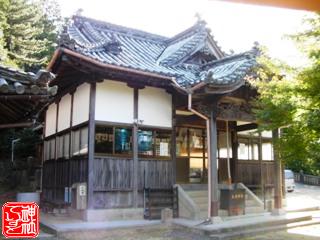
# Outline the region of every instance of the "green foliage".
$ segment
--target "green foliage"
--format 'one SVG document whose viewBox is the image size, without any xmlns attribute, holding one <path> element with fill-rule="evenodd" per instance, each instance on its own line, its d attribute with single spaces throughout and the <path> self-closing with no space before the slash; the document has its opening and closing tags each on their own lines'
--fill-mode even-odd
<svg viewBox="0 0 320 240">
<path fill-rule="evenodd" d="M 32 1 L 28 0 L 0 0 L 0 29 L 2 33 L 2 40 L 0 37 L 0 56 L 2 56 L 2 62 L 21 68 L 27 71 L 37 70 L 48 62 L 54 50 L 61 22 L 60 12 L 57 3 L 53 0 L 46 1 L 44 0 L 36 0 Z"/>
<path fill-rule="evenodd" d="M 36 147 L 41 141 L 39 135 L 30 129 L 17 130 L 11 129 L 7 129 L 9 130 L 5 130 L 0 133 L 0 155 L 2 160 L 7 159 L 11 159 L 11 155 L 12 145 L 11 147 L 12 140 L 16 139 L 20 139 L 20 141 L 16 143 L 15 148 L 15 157 L 18 159 L 25 159 L 30 156 L 35 156 L 36 154 Z"/>
<path fill-rule="evenodd" d="M 7 26 L 6 20 L 5 9 L 7 8 L 8 4 L 8 0 L 0 0 L 0 62 L 8 63 L 7 62 L 8 60 L 7 55 L 7 51 L 4 47 L 4 34 L 3 30 L 8 27 Z"/>
<path fill-rule="evenodd" d="M 308 31 L 292 36 L 298 43 L 301 48 L 307 53 L 312 63 L 309 67 L 302 69 L 297 72 L 280 63 L 267 58 L 260 59 L 261 64 L 258 72 L 259 80 L 256 84 L 260 95 L 254 102 L 256 108 L 255 112 L 262 129 L 266 129 L 270 130 L 278 128 L 283 128 L 283 133 L 279 145 L 280 154 L 287 167 L 297 171 L 303 170 L 307 173 L 316 175 L 320 175 L 320 75 L 320 15 L 318 14 L 311 19 L 305 20 L 309 25 Z M 286 77 L 282 76 L 281 72 L 285 72 Z"/>
<path fill-rule="evenodd" d="M 27 181 L 22 183 L 16 181 L 20 178 L 17 178 L 22 171 L 30 172 L 30 161 L 28 161 L 28 157 L 36 157 L 37 151 L 37 145 L 42 143 L 39 135 L 30 129 L 19 129 L 21 130 L 8 129 L 0 132 L 0 187 L 8 187 L 12 190 L 14 188 L 23 186 L 25 188 L 28 183 Z M 14 161 L 12 164 L 11 157 L 12 146 L 11 144 L 13 139 L 21 139 L 15 145 L 14 157 Z"/>
</svg>

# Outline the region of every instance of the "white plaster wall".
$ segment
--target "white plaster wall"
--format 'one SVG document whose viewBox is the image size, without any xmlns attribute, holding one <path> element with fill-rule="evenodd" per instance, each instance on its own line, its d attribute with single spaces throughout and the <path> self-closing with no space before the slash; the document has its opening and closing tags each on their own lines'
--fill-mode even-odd
<svg viewBox="0 0 320 240">
<path fill-rule="evenodd" d="M 104 82 L 97 84 L 96 91 L 96 101 L 95 116 L 95 120 L 102 121 L 106 121 L 124 123 L 133 123 L 133 109 L 134 103 L 133 88 L 129 88 L 125 83 L 114 81 L 109 80 L 105 80 Z"/>
<path fill-rule="evenodd" d="M 46 116 L 45 131 L 45 135 L 46 137 L 56 133 L 56 117 L 57 105 L 54 103 L 52 103 L 48 108 L 48 110 L 46 112 Z"/>
<path fill-rule="evenodd" d="M 59 132 L 70 127 L 70 121 L 71 103 L 71 96 L 72 95 L 68 94 L 61 98 L 61 99 L 59 103 L 59 107 L 58 122 L 58 132 Z"/>
<path fill-rule="evenodd" d="M 84 83 L 77 88 L 75 94 L 74 92 L 73 107 L 73 113 L 72 126 L 74 126 L 86 121 L 88 121 L 89 117 L 89 111 L 90 91 L 90 85 L 86 83 Z"/>
<path fill-rule="evenodd" d="M 143 120 L 143 125 L 157 126 L 162 127 L 172 127 L 172 96 L 163 89 L 151 87 L 147 87 L 139 91 L 138 110 L 138 116 L 139 120 Z"/>
</svg>

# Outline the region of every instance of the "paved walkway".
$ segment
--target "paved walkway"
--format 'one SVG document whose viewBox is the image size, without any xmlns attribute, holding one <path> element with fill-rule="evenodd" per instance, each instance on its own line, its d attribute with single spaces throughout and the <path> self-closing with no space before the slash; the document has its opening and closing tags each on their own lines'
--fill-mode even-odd
<svg viewBox="0 0 320 240">
<path fill-rule="evenodd" d="M 95 221 L 97 222 L 91 221 L 89 222 L 78 219 L 67 217 L 62 217 L 52 216 L 51 214 L 47 214 L 41 213 L 40 219 L 42 225 L 56 232 L 80 231 L 105 230 L 114 229 L 133 228 L 133 227 L 137 228 L 143 226 L 149 226 L 161 224 L 161 220 L 155 220 L 151 221 L 147 220 L 131 220 L 109 221 Z"/>
<path fill-rule="evenodd" d="M 317 206 L 320 207 L 320 187 L 318 186 L 304 185 L 305 184 L 296 183 L 296 187 L 295 191 L 290 193 L 286 193 L 286 197 L 287 207 L 288 210 L 293 210 L 297 209 L 313 207 Z"/>
<path fill-rule="evenodd" d="M 273 226 L 277 225 L 282 225 L 292 223 L 298 221 L 307 221 L 311 220 L 311 214 L 302 212 L 296 213 L 288 213 L 284 215 L 276 216 L 269 214 L 271 213 L 260 214 L 256 216 L 255 215 L 243 217 L 244 216 L 231 217 L 227 220 L 221 222 L 210 224 L 199 224 L 199 221 L 188 220 L 184 219 L 174 219 L 173 222 L 178 225 L 200 230 L 201 231 L 213 233 L 227 232 L 235 230 L 242 230 L 250 228 L 250 227 L 255 228 L 272 225 Z"/>
<path fill-rule="evenodd" d="M 281 231 L 266 233 L 254 236 L 255 237 L 246 238 L 242 238 L 238 240 L 291 240 L 319 240 L 320 238 L 320 225 L 311 225 L 313 226 L 308 226 L 304 227 L 289 229 L 290 230 Z"/>
<path fill-rule="evenodd" d="M 59 239 L 64 240 L 210 240 L 209 236 L 203 236 L 192 232 L 178 226 L 171 227 L 164 225 L 159 225 L 155 226 L 150 226 L 138 228 L 102 231 L 102 230 L 91 232 L 86 231 L 86 232 L 79 231 L 79 232 L 64 233 Z M 267 233 L 248 238 L 242 238 L 237 240 L 319 240 L 320 236 L 319 234 L 320 226 L 319 225 L 305 227 L 292 229 L 284 231 L 280 231 L 269 233 Z"/>
</svg>

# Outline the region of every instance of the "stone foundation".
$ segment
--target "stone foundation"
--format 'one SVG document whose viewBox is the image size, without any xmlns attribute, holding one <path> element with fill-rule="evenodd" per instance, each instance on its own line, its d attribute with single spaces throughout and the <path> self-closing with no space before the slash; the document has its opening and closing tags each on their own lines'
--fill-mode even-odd
<svg viewBox="0 0 320 240">
<path fill-rule="evenodd" d="M 70 215 L 75 218 L 81 219 L 87 221 L 107 221 L 128 220 L 142 220 L 143 218 L 143 208 L 116 208 L 114 209 L 97 209 L 77 210 L 73 210 L 75 209 L 70 210 Z"/>
</svg>

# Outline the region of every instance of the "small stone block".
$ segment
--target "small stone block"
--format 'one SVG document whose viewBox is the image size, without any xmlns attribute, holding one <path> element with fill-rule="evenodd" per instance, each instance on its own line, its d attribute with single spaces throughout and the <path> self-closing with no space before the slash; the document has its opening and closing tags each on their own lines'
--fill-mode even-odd
<svg viewBox="0 0 320 240">
<path fill-rule="evenodd" d="M 276 209 L 276 208 L 272 210 L 272 215 L 275 216 L 281 216 L 286 214 L 286 211 L 283 209 Z"/>
<path fill-rule="evenodd" d="M 60 214 L 66 214 L 67 213 L 67 209 L 63 208 L 60 209 Z"/>
<path fill-rule="evenodd" d="M 167 208 L 166 208 L 162 210 L 161 211 L 161 221 L 162 223 L 166 223 L 172 220 L 173 216 L 173 211 L 171 209 Z"/>
<path fill-rule="evenodd" d="M 59 209 L 58 208 L 54 208 L 52 212 L 54 213 L 52 214 L 59 214 Z"/>
<path fill-rule="evenodd" d="M 222 223 L 223 221 L 221 217 L 219 216 L 214 216 L 216 217 L 211 217 L 211 221 L 213 224 L 218 223 Z"/>
</svg>

